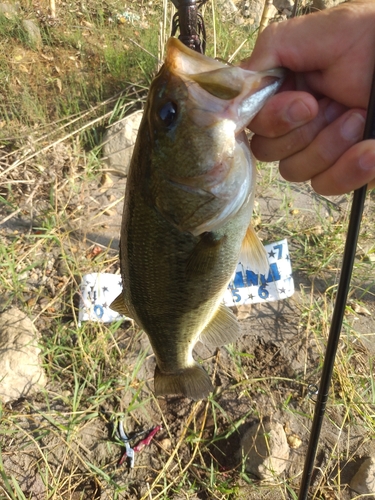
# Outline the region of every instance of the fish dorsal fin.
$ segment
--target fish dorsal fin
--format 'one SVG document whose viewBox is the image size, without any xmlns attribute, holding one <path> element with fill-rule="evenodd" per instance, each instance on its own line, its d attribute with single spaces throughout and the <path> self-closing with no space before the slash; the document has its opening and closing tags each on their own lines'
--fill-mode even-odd
<svg viewBox="0 0 375 500">
<path fill-rule="evenodd" d="M 121 314 L 129 317 L 129 312 L 127 307 L 126 307 L 122 293 L 120 293 L 116 298 L 110 305 L 109 308 Z"/>
<path fill-rule="evenodd" d="M 230 309 L 223 304 L 220 304 L 218 310 L 209 323 L 201 333 L 199 339 L 204 344 L 211 347 L 219 347 L 236 341 L 241 336 L 241 329 L 236 317 Z"/>
<path fill-rule="evenodd" d="M 200 236 L 200 240 L 196 245 L 190 255 L 187 263 L 186 270 L 188 275 L 202 274 L 204 275 L 213 270 L 217 262 L 217 259 L 222 245 L 226 239 L 226 235 L 219 238 L 215 237 L 214 233 L 210 232 L 206 232 Z"/>
<path fill-rule="evenodd" d="M 269 263 L 267 253 L 264 247 L 258 237 L 253 227 L 249 225 L 244 239 L 242 245 L 239 260 L 244 267 L 249 267 L 253 271 L 258 274 L 262 274 L 267 276 L 269 272 Z"/>
</svg>

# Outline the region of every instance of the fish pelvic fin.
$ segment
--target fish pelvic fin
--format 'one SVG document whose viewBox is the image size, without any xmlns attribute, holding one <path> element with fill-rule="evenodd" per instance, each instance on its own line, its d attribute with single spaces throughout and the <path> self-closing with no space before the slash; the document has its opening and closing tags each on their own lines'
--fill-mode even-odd
<svg viewBox="0 0 375 500">
<path fill-rule="evenodd" d="M 110 305 L 109 308 L 125 316 L 129 317 L 129 312 L 127 306 L 126 307 L 124 300 L 123 295 L 121 292 L 116 298 Z"/>
<path fill-rule="evenodd" d="M 177 373 L 163 373 L 156 365 L 154 377 L 154 387 L 156 396 L 171 395 L 180 395 L 196 400 L 205 399 L 214 388 L 206 371 L 199 365 L 196 362 L 194 365 L 183 370 Z"/>
<path fill-rule="evenodd" d="M 241 335 L 241 331 L 240 326 L 235 315 L 228 307 L 221 303 L 217 311 L 211 320 L 201 333 L 199 339 L 204 344 L 211 347 L 219 347 L 236 341 Z"/>
<path fill-rule="evenodd" d="M 259 274 L 268 275 L 269 269 L 269 264 L 267 252 L 258 237 L 253 227 L 250 224 L 249 226 L 242 244 L 239 260 L 244 266 L 251 268 L 255 272 Z"/>
</svg>

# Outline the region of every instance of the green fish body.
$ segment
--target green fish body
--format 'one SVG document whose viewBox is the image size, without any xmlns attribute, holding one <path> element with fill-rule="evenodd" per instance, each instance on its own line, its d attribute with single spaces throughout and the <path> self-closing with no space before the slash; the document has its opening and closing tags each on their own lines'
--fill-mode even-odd
<svg viewBox="0 0 375 500">
<path fill-rule="evenodd" d="M 250 224 L 253 207 L 256 170 L 244 130 L 245 126 L 280 85 L 282 69 L 258 73 L 227 65 L 190 50 L 175 38 L 168 41 L 165 63 L 151 85 L 131 163 L 127 183 L 121 233 L 120 258 L 124 292 L 111 304 L 112 308 L 134 319 L 147 334 L 155 354 L 157 364 L 154 383 L 156 395 L 181 394 L 196 400 L 204 398 L 214 389 L 208 374 L 193 358 L 193 349 L 198 340 L 213 347 L 236 341 L 241 332 L 233 312 L 222 304 L 222 298 L 240 258 L 242 262 L 252 260 L 252 267 L 265 274 L 268 268 L 267 257 Z"/>
</svg>

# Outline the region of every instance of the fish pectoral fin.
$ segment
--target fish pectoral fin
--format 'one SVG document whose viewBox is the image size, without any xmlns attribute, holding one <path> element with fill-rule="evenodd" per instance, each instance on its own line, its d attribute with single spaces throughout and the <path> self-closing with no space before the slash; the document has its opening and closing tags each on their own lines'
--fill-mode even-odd
<svg viewBox="0 0 375 500">
<path fill-rule="evenodd" d="M 220 251 L 221 245 L 226 241 L 226 235 L 219 238 L 215 237 L 214 233 L 210 232 L 206 232 L 200 236 L 200 240 L 191 253 L 188 259 L 186 269 L 188 275 L 203 274 L 209 273 L 215 266 L 217 262 L 217 257 Z"/>
<path fill-rule="evenodd" d="M 163 373 L 156 365 L 154 377 L 154 387 L 156 396 L 173 395 L 181 394 L 186 397 L 196 400 L 205 399 L 214 388 L 206 371 L 199 365 L 196 362 L 194 365 L 183 370 L 177 373 Z"/>
<path fill-rule="evenodd" d="M 199 339 L 204 344 L 211 347 L 219 347 L 236 341 L 241 335 L 241 330 L 237 318 L 231 310 L 223 304 L 220 304 L 218 310 L 209 323 L 201 333 Z"/>
<path fill-rule="evenodd" d="M 253 227 L 250 224 L 249 226 L 242 244 L 239 260 L 245 267 L 248 267 L 256 273 L 265 275 L 267 276 L 269 272 L 269 264 L 267 252 L 258 237 Z"/>
<path fill-rule="evenodd" d="M 122 293 L 120 293 L 116 298 L 110 305 L 109 308 L 121 314 L 129 317 L 129 312 L 127 307 L 126 307 Z"/>
</svg>

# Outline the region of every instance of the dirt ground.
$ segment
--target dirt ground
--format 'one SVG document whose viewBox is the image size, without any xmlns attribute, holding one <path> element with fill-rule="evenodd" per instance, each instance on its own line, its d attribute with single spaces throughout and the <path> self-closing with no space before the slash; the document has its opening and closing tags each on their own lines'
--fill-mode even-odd
<svg viewBox="0 0 375 500">
<path fill-rule="evenodd" d="M 124 354 L 126 366 L 117 366 L 118 398 L 105 399 L 103 404 L 90 405 L 89 398 L 84 401 L 82 411 L 87 416 L 70 427 L 66 423 L 68 390 L 51 378 L 45 392 L 4 406 L 4 415 L 17 415 L 18 432 L 2 437 L 2 460 L 5 473 L 15 477 L 27 498 L 38 500 L 47 498 L 46 473 L 66 479 L 58 497 L 77 499 L 200 498 L 294 498 L 286 485 L 297 491 L 303 467 L 324 353 L 324 347 L 332 306 L 329 291 L 339 275 L 337 264 L 313 276 L 306 271 L 301 256 L 301 240 L 293 236 L 289 240 L 296 292 L 292 298 L 281 301 L 236 309 L 244 334 L 235 346 L 212 350 L 198 343 L 195 353 L 213 378 L 216 389 L 213 401 L 194 402 L 180 397 L 155 398 L 152 391 L 155 361 L 146 336 L 127 321 L 114 332 L 114 343 Z M 343 388 L 336 377 L 323 426 L 313 479 L 315 498 L 346 500 L 352 496 L 348 484 L 364 458 L 372 452 L 371 430 L 358 417 L 348 418 L 348 407 L 343 402 Z M 348 207 L 348 197 L 327 200 L 314 194 L 308 185 L 291 187 L 282 181 L 267 183 L 261 179 L 256 214 L 261 216 L 264 240 L 275 241 L 284 237 L 289 227 L 299 227 L 303 237 L 313 228 L 321 227 L 326 219 L 341 220 Z M 253 423 L 268 419 L 281 423 L 288 436 L 297 436 L 302 444 L 291 451 L 288 465 L 282 476 L 272 485 L 266 485 L 246 474 L 241 463 L 241 438 Z M 77 252 L 98 244 L 117 253 L 122 201 L 115 205 L 109 218 L 104 207 L 123 196 L 125 179 L 117 179 L 113 186 L 101 192 L 97 180 L 83 185 L 78 197 L 86 217 L 77 218 L 71 228 L 70 237 Z M 372 277 L 367 274 L 368 285 L 361 276 L 361 303 L 367 314 L 348 313 L 343 336 L 351 335 L 355 353 L 350 360 L 354 372 L 363 373 L 363 367 L 370 366 L 375 353 L 372 338 L 375 334 L 373 315 L 375 308 L 372 291 Z M 116 439 L 111 415 L 126 414 L 126 429 L 131 434 L 162 424 L 152 443 L 136 455 L 135 468 L 129 472 L 124 465 L 119 467 L 118 462 L 123 450 Z M 228 493 L 223 493 L 223 487 L 198 487 L 188 491 L 179 485 L 185 475 L 203 486 L 209 467 L 214 467 L 220 482 L 228 484 Z M 2 237 L 7 239 L 11 234 L 30 231 L 30 220 L 17 216 L 2 226 Z M 52 323 L 43 315 L 37 315 L 36 324 L 43 335 L 48 335 Z M 132 373 L 132 387 L 127 386 L 126 375 Z M 57 270 L 54 279 L 61 279 L 64 268 Z M 370 214 L 370 206 L 366 206 L 365 224 Z M 351 301 L 359 290 L 354 286 Z M 347 344 L 339 345 L 343 353 Z M 118 263 L 111 269 L 118 272 Z M 293 254 L 299 265 L 295 267 Z M 163 485 L 169 485 L 164 494 Z M 47 257 L 57 259 L 53 253 Z"/>
<path fill-rule="evenodd" d="M 153 391 L 154 357 L 146 335 L 130 322 L 103 326 L 96 324 L 77 326 L 78 292 L 83 274 L 100 271 L 119 273 L 118 251 L 125 178 L 112 176 L 112 184 L 99 182 L 100 154 L 90 155 L 90 143 L 76 132 L 62 142 L 56 132 L 59 106 L 81 101 L 87 93 L 87 111 L 125 89 L 124 72 L 130 80 L 142 70 L 152 79 L 147 58 L 141 67 L 139 53 L 131 70 L 126 70 L 133 41 L 141 41 L 144 22 L 156 27 L 157 2 L 142 2 L 142 25 L 113 25 L 107 20 L 126 8 L 121 2 L 56 2 L 60 22 L 42 16 L 52 1 L 21 2 L 24 18 L 35 17 L 47 42 L 40 53 L 19 39 L 20 27 L 16 21 L 3 55 L 4 103 L 8 118 L 0 118 L 1 137 L 0 158 L 0 312 L 14 305 L 28 314 L 41 334 L 42 362 L 48 378 L 47 386 L 40 392 L 0 406 L 0 500 L 121 500 L 296 499 L 303 469 L 341 263 L 350 203 L 347 196 L 327 199 L 314 193 L 308 184 L 291 185 L 280 178 L 275 165 L 262 165 L 257 190 L 254 225 L 265 243 L 288 239 L 296 292 L 289 300 L 236 308 L 243 334 L 236 344 L 212 350 L 198 343 L 194 354 L 214 380 L 215 392 L 208 401 L 193 402 L 180 397 L 154 398 Z M 311 498 L 325 500 L 358 498 L 348 485 L 364 459 L 374 453 L 375 384 L 373 378 L 375 339 L 373 193 L 368 194 L 351 289 L 312 481 Z M 284 472 L 271 483 L 262 482 L 247 472 L 241 446 L 242 438 L 254 423 L 270 421 L 281 423 L 291 444 L 289 461 Z M 134 445 L 156 426 L 162 426 L 149 445 L 137 454 L 133 470 L 118 463 L 125 450 L 115 433 L 121 419 Z M 93 137 L 101 134 L 108 121 L 95 122 L 97 115 L 112 112 L 108 104 L 90 116 Z M 53 133 L 40 142 L 36 101 L 45 111 L 45 133 Z M 111 73 L 101 69 L 123 60 L 124 66 Z M 218 53 L 226 48 L 229 35 L 224 34 Z M 138 1 L 132 0 L 126 6 L 138 12 Z M 25 89 L 34 90 L 29 101 Z M 141 92 L 136 85 L 132 98 Z"/>
</svg>

